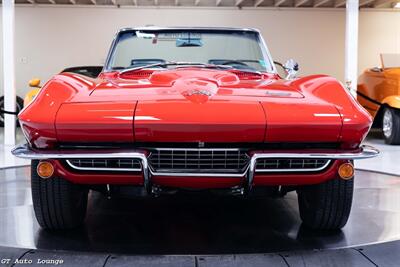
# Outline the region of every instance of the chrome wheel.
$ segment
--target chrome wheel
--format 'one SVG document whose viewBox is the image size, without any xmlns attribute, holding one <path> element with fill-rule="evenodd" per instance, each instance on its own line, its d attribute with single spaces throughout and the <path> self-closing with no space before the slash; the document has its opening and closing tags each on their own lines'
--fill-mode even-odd
<svg viewBox="0 0 400 267">
<path fill-rule="evenodd" d="M 388 138 L 392 135 L 393 127 L 393 117 L 392 112 L 388 109 L 386 109 L 383 115 L 383 123 L 382 127 L 383 133 L 386 138 Z"/>
</svg>

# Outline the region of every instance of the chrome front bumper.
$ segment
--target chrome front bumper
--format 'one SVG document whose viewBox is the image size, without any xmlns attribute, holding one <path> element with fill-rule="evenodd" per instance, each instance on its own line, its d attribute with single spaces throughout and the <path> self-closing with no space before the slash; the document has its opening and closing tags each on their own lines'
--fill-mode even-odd
<svg viewBox="0 0 400 267">
<path fill-rule="evenodd" d="M 235 174 L 213 173 L 193 173 L 171 172 L 158 173 L 153 171 L 149 166 L 148 158 L 147 152 L 138 150 L 132 151 L 127 150 L 123 151 L 107 150 L 52 150 L 43 151 L 31 149 L 27 144 L 16 146 L 11 152 L 14 156 L 26 159 L 35 159 L 39 160 L 50 159 L 69 159 L 73 158 L 92 159 L 103 159 L 122 158 L 137 159 L 141 161 L 142 167 L 139 171 L 143 172 L 144 182 L 144 187 L 150 193 L 152 188 L 151 181 L 151 175 L 170 176 L 203 177 L 246 177 L 246 189 L 250 190 L 252 186 L 255 173 L 256 164 L 258 159 L 275 158 L 283 159 L 287 158 L 315 159 L 342 160 L 354 160 L 370 158 L 377 156 L 380 152 L 372 146 L 362 145 L 357 152 L 317 153 L 304 153 L 298 152 L 284 153 L 280 152 L 258 153 L 251 154 L 249 165 L 243 173 Z"/>
</svg>

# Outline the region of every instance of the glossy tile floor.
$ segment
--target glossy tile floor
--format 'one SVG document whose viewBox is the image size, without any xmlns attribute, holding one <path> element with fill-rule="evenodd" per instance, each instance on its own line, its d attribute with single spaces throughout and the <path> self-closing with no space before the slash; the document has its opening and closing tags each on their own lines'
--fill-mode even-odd
<svg viewBox="0 0 400 267">
<path fill-rule="evenodd" d="M 303 249 L 348 247 L 400 239 L 400 177 L 357 170 L 353 209 L 349 222 L 342 231 L 328 232 L 320 232 L 310 231 L 303 227 L 299 219 L 296 194 L 291 192 L 284 198 L 267 199 L 258 201 L 215 196 L 207 194 L 182 195 L 150 199 L 123 200 L 119 199 L 108 200 L 100 194 L 91 194 L 85 226 L 76 231 L 52 232 L 41 230 L 36 223 L 32 208 L 28 167 L 0 170 L 0 246 L 81 251 L 99 251 L 111 253 L 150 254 L 209 254 L 232 253 L 262 253 Z"/>
<path fill-rule="evenodd" d="M 0 128 L 0 168 L 29 165 L 31 163 L 27 160 L 21 159 L 13 156 L 11 153 L 13 146 L 4 146 L 3 142 L 4 138 L 4 128 Z M 16 135 L 16 143 L 18 144 L 25 143 L 25 141 L 24 137 L 20 128 L 17 128 Z"/>
</svg>

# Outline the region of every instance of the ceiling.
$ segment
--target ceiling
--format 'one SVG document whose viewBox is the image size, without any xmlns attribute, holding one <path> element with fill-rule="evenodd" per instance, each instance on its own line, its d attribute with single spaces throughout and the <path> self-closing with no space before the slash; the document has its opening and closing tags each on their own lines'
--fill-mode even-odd
<svg viewBox="0 0 400 267">
<path fill-rule="evenodd" d="M 346 0 L 15 0 L 15 4 L 47 5 L 74 5 L 109 6 L 165 6 L 169 7 L 173 6 L 192 7 L 248 7 L 291 8 L 344 8 L 346 4 Z M 399 0 L 395 1 L 391 0 L 359 0 L 360 6 L 362 8 L 392 8 Z"/>
</svg>

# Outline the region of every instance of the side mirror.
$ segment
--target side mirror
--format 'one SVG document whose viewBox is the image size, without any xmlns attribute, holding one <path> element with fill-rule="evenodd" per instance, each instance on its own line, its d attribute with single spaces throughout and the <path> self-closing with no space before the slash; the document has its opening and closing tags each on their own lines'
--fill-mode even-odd
<svg viewBox="0 0 400 267">
<path fill-rule="evenodd" d="M 29 86 L 31 87 L 38 88 L 42 87 L 40 85 L 41 80 L 40 82 L 40 79 L 34 78 L 36 79 L 33 79 L 29 81 Z"/>
<path fill-rule="evenodd" d="M 287 76 L 286 77 L 287 80 L 290 80 L 295 78 L 297 73 L 299 69 L 299 65 L 298 64 L 295 60 L 291 59 L 288 59 L 284 65 L 284 68 L 286 72 Z"/>
</svg>

